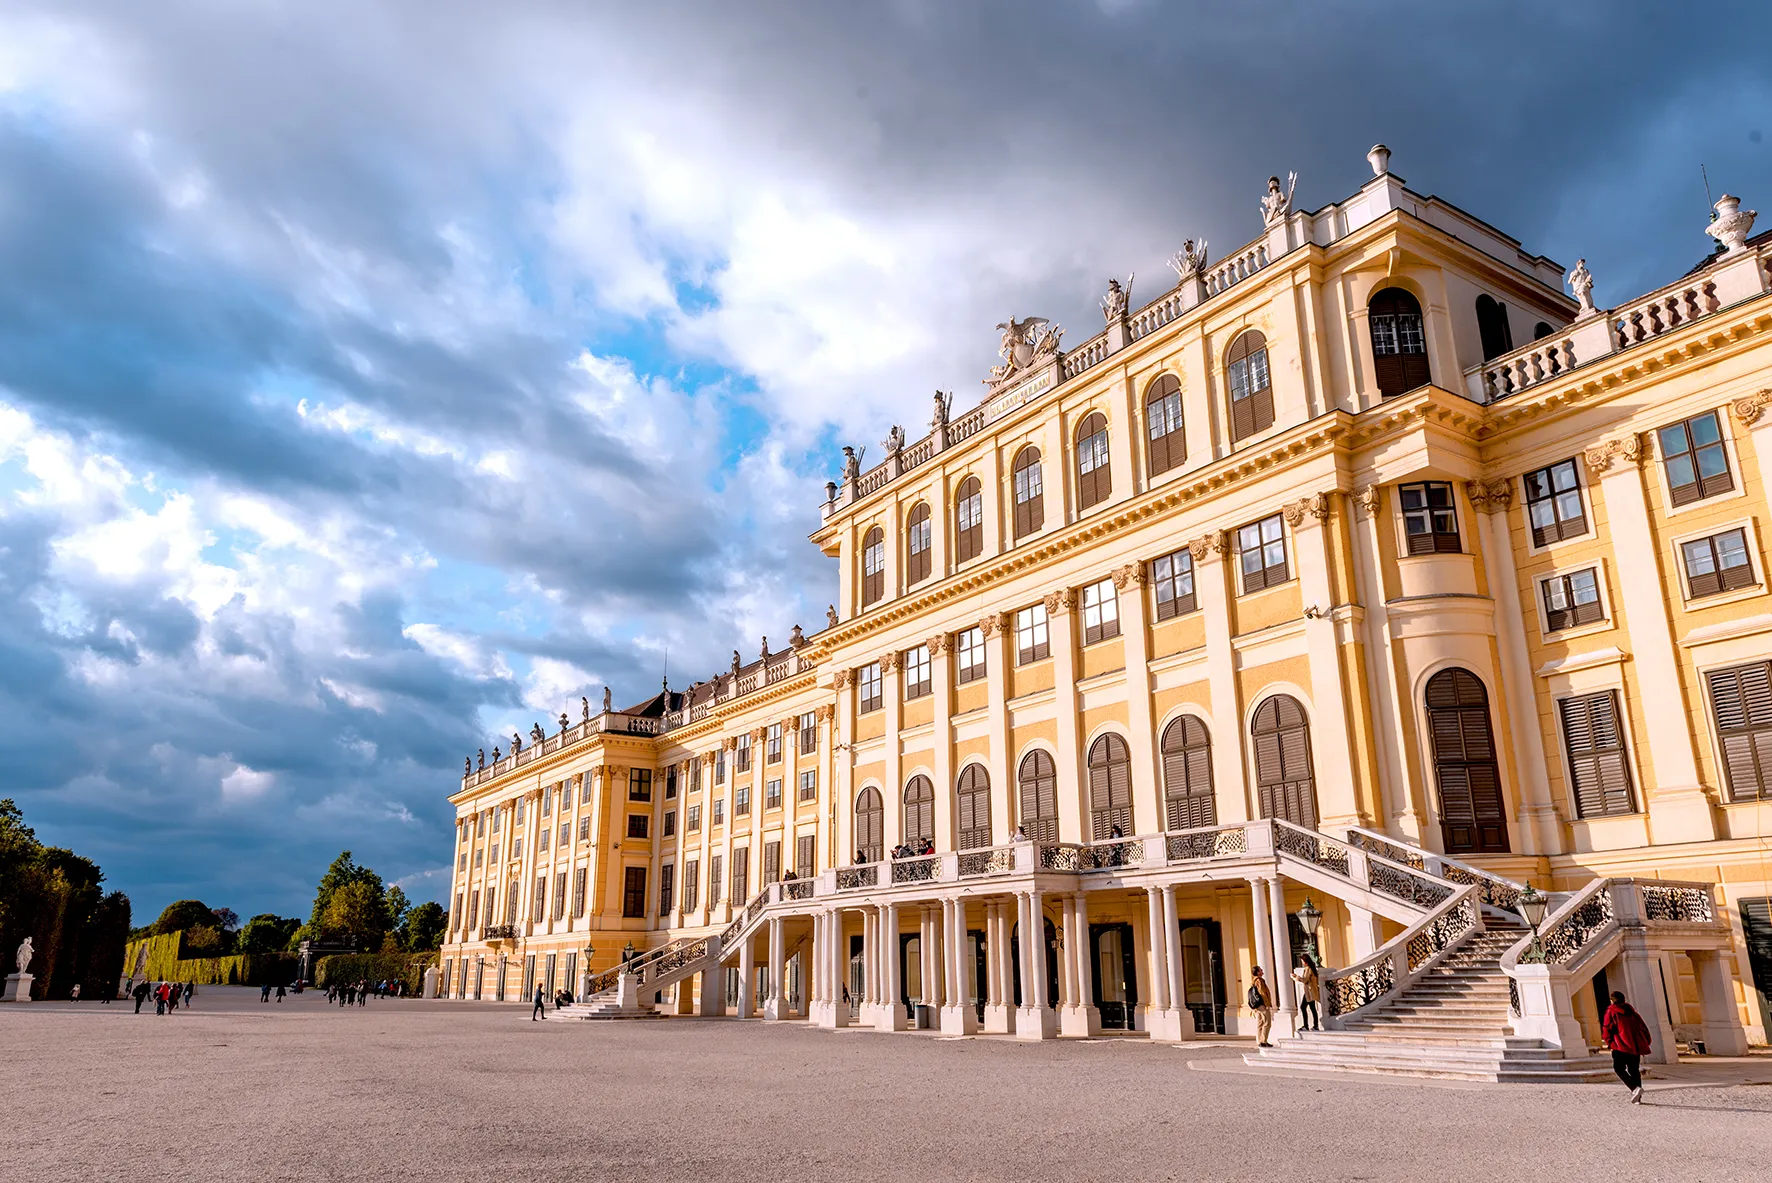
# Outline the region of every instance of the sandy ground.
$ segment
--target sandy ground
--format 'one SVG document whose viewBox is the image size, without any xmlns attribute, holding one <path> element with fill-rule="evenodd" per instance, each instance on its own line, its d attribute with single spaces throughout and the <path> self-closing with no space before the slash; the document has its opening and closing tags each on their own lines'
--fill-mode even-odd
<svg viewBox="0 0 1772 1183">
<path fill-rule="evenodd" d="M 1283 1076 L 1242 1071 L 1236 1048 L 1163 1046 L 1125 1038 L 1037 1045 L 707 1020 L 531 1023 L 523 1006 L 385 1000 L 343 1012 L 314 994 L 260 1006 L 256 991 L 207 988 L 190 1013 L 134 1015 L 127 1004 L 40 1004 L 0 1009 L 0 1180 L 11 1181 L 518 1180 L 966 1180 L 1357 1179 L 1638 1180 L 1767 1178 L 1772 1102 L 1772 1083 L 1772 1061 L 1674 1069 L 1634 1108 L 1620 1086 L 1441 1086 L 1342 1076 Z"/>
</svg>

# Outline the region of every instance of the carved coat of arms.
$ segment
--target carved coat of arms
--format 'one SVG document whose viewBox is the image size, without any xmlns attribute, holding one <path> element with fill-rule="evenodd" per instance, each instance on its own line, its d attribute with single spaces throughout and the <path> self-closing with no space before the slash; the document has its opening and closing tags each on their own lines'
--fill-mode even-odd
<svg viewBox="0 0 1772 1183">
<path fill-rule="evenodd" d="M 996 326 L 1001 335 L 999 350 L 1003 362 L 992 368 L 985 382 L 986 386 L 997 386 L 1036 366 L 1044 363 L 1057 355 L 1062 328 L 1043 317 L 1030 317 L 1021 320 L 1011 319 Z"/>
</svg>

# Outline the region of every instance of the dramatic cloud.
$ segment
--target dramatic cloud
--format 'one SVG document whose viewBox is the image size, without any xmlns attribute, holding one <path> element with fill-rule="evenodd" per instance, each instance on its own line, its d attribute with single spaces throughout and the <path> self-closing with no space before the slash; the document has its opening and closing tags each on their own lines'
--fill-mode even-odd
<svg viewBox="0 0 1772 1183">
<path fill-rule="evenodd" d="M 0 703 L 8 783 L 44 836 L 98 857 L 145 914 L 184 894 L 250 911 L 295 908 L 330 856 L 346 846 L 418 895 L 443 890 L 449 790 L 464 756 L 610 685 L 622 701 L 707 674 L 730 648 L 820 620 L 835 574 L 805 543 L 838 440 L 875 441 L 893 420 L 918 425 L 937 386 L 971 402 L 1005 313 L 1052 315 L 1086 336 L 1105 276 L 1138 272 L 1137 300 L 1163 287 L 1163 259 L 1191 234 L 1227 247 L 1254 237 L 1261 180 L 1295 167 L 1305 206 L 1338 199 L 1362 181 L 1366 146 L 1386 140 L 1398 171 L 1560 260 L 1588 257 L 1602 302 L 1658 283 L 1706 253 L 1704 184 L 1772 202 L 1760 8 L 1618 17 L 1612 6 L 1367 7 L 1272 4 L 1237 12 L 1141 2 L 803 4 L 101 3 L 15 3 L 0 13 Z"/>
</svg>

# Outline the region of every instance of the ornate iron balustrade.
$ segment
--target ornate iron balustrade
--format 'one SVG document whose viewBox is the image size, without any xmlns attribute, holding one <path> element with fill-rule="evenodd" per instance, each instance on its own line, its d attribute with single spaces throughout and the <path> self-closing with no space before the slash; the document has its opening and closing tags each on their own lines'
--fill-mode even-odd
<svg viewBox="0 0 1772 1183">
<path fill-rule="evenodd" d="M 940 860 L 939 856 L 925 856 L 909 859 L 896 860 L 891 863 L 890 881 L 895 884 L 900 883 L 933 881 L 938 877 Z"/>
<path fill-rule="evenodd" d="M 502 924 L 487 927 L 483 930 L 482 939 L 486 941 L 503 940 L 514 940 L 518 935 L 516 926 L 512 924 Z"/>
<path fill-rule="evenodd" d="M 1609 881 L 1601 881 L 1594 890 L 1562 916 L 1540 932 L 1539 941 L 1547 963 L 1555 965 L 1566 964 L 1575 959 L 1587 944 L 1615 922 L 1616 915 Z"/>
<path fill-rule="evenodd" d="M 1410 973 L 1415 973 L 1442 952 L 1458 943 L 1477 929 L 1478 906 L 1473 895 L 1467 895 L 1450 909 L 1425 925 L 1410 939 L 1406 946 L 1407 968 Z"/>
<path fill-rule="evenodd" d="M 1518 912 L 1518 901 L 1523 889 L 1501 878 L 1467 868 L 1455 863 L 1443 862 L 1440 871 L 1442 877 L 1455 883 L 1477 886 L 1480 902 L 1504 910 Z"/>
<path fill-rule="evenodd" d="M 1638 886 L 1642 894 L 1645 918 L 1652 922 L 1715 923 L 1716 915 L 1713 898 L 1709 887 L 1639 882 Z"/>
<path fill-rule="evenodd" d="M 1081 848 L 1075 844 L 1065 843 L 1038 843 L 1036 865 L 1040 870 L 1076 872 L 1082 868 Z"/>
<path fill-rule="evenodd" d="M 1338 1017 L 1373 1004 L 1396 989 L 1395 962 L 1388 957 L 1366 961 L 1335 976 L 1324 976 L 1321 985 L 1324 1005 L 1330 1017 Z"/>
<path fill-rule="evenodd" d="M 1341 843 L 1285 822 L 1275 819 L 1274 828 L 1274 842 L 1275 848 L 1325 868 L 1342 877 L 1350 877 L 1350 861 L 1347 847 Z"/>
<path fill-rule="evenodd" d="M 1007 872 L 1013 869 L 1013 855 L 1011 847 L 998 847 L 980 850 L 961 851 L 958 855 L 958 875 L 962 878 L 967 878 Z"/>
<path fill-rule="evenodd" d="M 816 881 L 811 879 L 797 879 L 783 882 L 783 898 L 793 900 L 802 900 L 814 898 Z"/>
<path fill-rule="evenodd" d="M 643 973 L 652 980 L 707 956 L 710 945 L 709 938 L 703 937 L 684 943 L 676 943 L 650 964 L 643 968 Z"/>
<path fill-rule="evenodd" d="M 1143 840 L 1134 838 L 1110 840 L 1081 847 L 1079 851 L 1079 869 L 1086 871 L 1140 865 L 1144 862 L 1145 847 Z"/>
<path fill-rule="evenodd" d="M 1454 887 L 1374 857 L 1368 861 L 1368 883 L 1373 890 L 1403 901 L 1431 908 L 1436 907 L 1454 894 Z"/>
<path fill-rule="evenodd" d="M 1425 862 L 1420 852 L 1359 830 L 1349 830 L 1347 840 L 1350 845 L 1418 871 L 1426 870 Z"/>
<path fill-rule="evenodd" d="M 1518 981 L 1510 975 L 1507 980 L 1508 988 L 1510 1014 L 1517 1017 L 1522 1014 L 1521 1000 Z"/>
<path fill-rule="evenodd" d="M 1167 835 L 1166 856 L 1170 862 L 1247 854 L 1247 841 L 1244 828 L 1240 825 L 1226 827 L 1189 831 Z"/>
<path fill-rule="evenodd" d="M 878 867 L 875 863 L 837 869 L 836 876 L 838 890 L 850 890 L 876 886 L 878 882 Z"/>
<path fill-rule="evenodd" d="M 744 923 L 748 924 L 756 919 L 769 903 L 769 892 L 767 886 L 756 893 L 746 908 L 744 919 Z"/>
</svg>

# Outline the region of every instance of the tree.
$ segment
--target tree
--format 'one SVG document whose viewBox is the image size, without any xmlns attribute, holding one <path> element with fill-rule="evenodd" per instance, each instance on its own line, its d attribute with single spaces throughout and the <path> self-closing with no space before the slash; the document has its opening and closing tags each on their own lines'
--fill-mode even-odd
<svg viewBox="0 0 1772 1183">
<path fill-rule="evenodd" d="M 298 919 L 280 917 L 267 913 L 253 916 L 240 931 L 237 946 L 239 952 L 248 954 L 282 952 L 288 948 L 290 940 L 301 925 Z"/>
<path fill-rule="evenodd" d="M 409 902 L 403 890 L 397 885 L 389 885 L 384 892 L 385 909 L 390 929 L 397 929 L 402 927 L 409 909 Z"/>
<path fill-rule="evenodd" d="M 129 927 L 129 901 L 122 893 L 102 893 L 103 873 L 95 863 L 66 849 L 42 845 L 13 799 L 0 799 L 0 950 L 9 956 L 28 935 L 33 941 L 33 997 L 65 997 L 76 982 L 91 995 L 116 989 L 123 953 L 122 940 Z"/>
<path fill-rule="evenodd" d="M 214 913 L 217 918 L 217 928 L 226 933 L 237 932 L 240 927 L 238 914 L 228 907 L 214 909 Z"/>
<path fill-rule="evenodd" d="M 383 884 L 380 876 L 371 869 L 355 864 L 350 850 L 344 850 L 331 864 L 318 884 L 309 922 L 310 929 L 320 930 L 327 928 L 325 917 L 335 894 L 345 886 L 355 883 L 369 884 L 378 898 L 383 894 Z"/>
<path fill-rule="evenodd" d="M 446 928 L 447 916 L 441 905 L 433 901 L 428 901 L 415 906 L 406 916 L 401 935 L 403 947 L 409 952 L 425 952 L 439 949 Z"/>
<path fill-rule="evenodd" d="M 388 929 L 386 902 L 379 886 L 362 878 L 342 885 L 332 892 L 319 926 L 329 937 L 349 937 L 359 945 L 372 951 L 379 948 Z"/>
<path fill-rule="evenodd" d="M 168 905 L 163 911 L 152 927 L 152 934 L 160 935 L 198 928 L 220 928 L 217 914 L 199 900 L 180 900 Z"/>
</svg>

